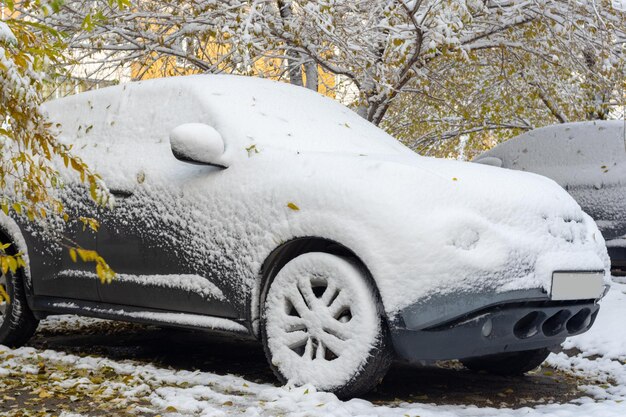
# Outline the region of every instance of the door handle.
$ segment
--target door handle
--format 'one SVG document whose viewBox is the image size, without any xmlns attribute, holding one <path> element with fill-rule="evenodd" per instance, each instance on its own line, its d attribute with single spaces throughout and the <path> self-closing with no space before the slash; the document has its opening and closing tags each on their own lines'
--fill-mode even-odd
<svg viewBox="0 0 626 417">
<path fill-rule="evenodd" d="M 119 198 L 128 198 L 132 196 L 133 194 L 132 192 L 128 190 L 116 189 L 110 189 L 109 191 L 114 197 Z"/>
</svg>

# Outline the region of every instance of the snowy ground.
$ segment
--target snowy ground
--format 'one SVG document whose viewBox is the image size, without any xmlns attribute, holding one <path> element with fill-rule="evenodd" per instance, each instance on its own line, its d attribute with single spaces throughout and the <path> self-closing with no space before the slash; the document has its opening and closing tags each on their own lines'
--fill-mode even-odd
<svg viewBox="0 0 626 417">
<path fill-rule="evenodd" d="M 312 387 L 277 387 L 264 361 L 262 352 L 256 345 L 241 341 L 231 341 L 185 332 L 64 316 L 46 320 L 29 347 L 13 350 L 0 346 L 0 415 L 124 416 L 129 415 L 174 417 L 179 416 L 407 416 L 436 417 L 459 416 L 625 416 L 626 409 L 626 330 L 622 323 L 626 313 L 626 285 L 616 284 L 605 300 L 597 323 L 589 333 L 566 341 L 563 352 L 551 355 L 546 366 L 525 378 L 503 378 L 471 373 L 460 369 L 454 362 L 419 368 L 396 365 L 379 389 L 364 399 L 340 401 L 332 395 L 315 391 Z"/>
</svg>

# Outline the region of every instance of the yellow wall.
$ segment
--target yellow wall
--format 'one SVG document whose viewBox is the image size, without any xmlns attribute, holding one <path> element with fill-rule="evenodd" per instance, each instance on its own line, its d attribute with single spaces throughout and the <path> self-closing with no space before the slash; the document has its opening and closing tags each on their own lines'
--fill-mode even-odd
<svg viewBox="0 0 626 417">
<path fill-rule="evenodd" d="M 202 73 L 200 69 L 175 57 L 157 57 L 155 53 L 154 58 L 149 58 L 132 63 L 131 68 L 131 76 L 133 80 L 148 79 L 182 75 L 188 75 Z M 254 76 L 261 76 L 272 79 L 278 80 L 285 71 L 282 64 L 282 59 L 278 58 L 264 58 L 256 61 L 252 67 L 244 74 Z M 334 75 L 325 71 L 320 67 L 318 70 L 318 92 L 333 98 L 335 97 L 336 80 Z M 200 60 L 207 61 L 213 61 L 227 53 L 229 47 L 214 44 L 197 53 Z M 229 68 L 224 67 L 223 70 L 229 72 Z M 303 73 L 303 79 L 305 79 L 304 71 Z"/>
</svg>

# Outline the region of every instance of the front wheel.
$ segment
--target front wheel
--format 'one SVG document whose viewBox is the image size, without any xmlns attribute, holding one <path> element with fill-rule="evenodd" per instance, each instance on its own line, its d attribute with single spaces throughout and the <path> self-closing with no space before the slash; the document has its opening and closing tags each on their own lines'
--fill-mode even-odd
<svg viewBox="0 0 626 417">
<path fill-rule="evenodd" d="M 261 333 L 266 355 L 274 372 L 283 383 L 288 381 L 297 385 L 311 384 L 320 390 L 332 392 L 343 398 L 364 394 L 375 387 L 386 374 L 392 359 L 388 330 L 381 313 L 380 304 L 365 272 L 353 261 L 331 254 L 314 252 L 301 255 L 287 263 L 277 274 L 268 291 L 264 302 Z"/>
<path fill-rule="evenodd" d="M 467 369 L 475 371 L 483 371 L 497 375 L 508 376 L 521 375 L 538 367 L 543 363 L 550 353 L 547 348 L 516 352 L 510 352 L 460 360 Z"/>
</svg>

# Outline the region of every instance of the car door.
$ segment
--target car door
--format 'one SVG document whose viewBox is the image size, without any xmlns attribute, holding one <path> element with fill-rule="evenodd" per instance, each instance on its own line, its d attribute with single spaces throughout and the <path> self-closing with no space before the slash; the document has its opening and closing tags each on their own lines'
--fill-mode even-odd
<svg viewBox="0 0 626 417">
<path fill-rule="evenodd" d="M 97 215 L 100 225 L 97 235 L 97 250 L 117 274 L 112 283 L 98 287 L 100 301 L 110 304 L 237 318 L 237 312 L 227 301 L 211 269 L 193 256 L 203 248 L 191 248 L 187 241 L 203 242 L 202 238 L 194 239 L 194 225 L 183 220 L 182 211 L 193 210 L 183 191 L 185 183 L 198 175 L 211 177 L 221 171 L 219 167 L 195 166 L 174 159 L 169 143 L 169 132 L 179 124 L 198 121 L 201 116 L 193 112 L 199 107 L 189 99 L 175 103 L 175 98 L 159 101 L 131 87 L 124 93 L 123 102 L 116 111 L 117 115 L 134 114 L 133 123 L 127 123 L 127 117 L 112 117 L 116 127 L 110 129 L 111 144 L 106 152 L 109 165 L 101 173 L 115 199 L 114 208 L 102 208 Z M 177 112 L 170 112 L 173 106 Z"/>
<path fill-rule="evenodd" d="M 75 262 L 70 256 L 69 247 L 77 247 L 90 250 L 96 250 L 96 234 L 79 219 L 96 216 L 96 203 L 90 199 L 88 190 L 84 185 L 77 183 L 69 183 L 63 188 L 61 197 L 69 217 L 69 221 L 62 225 L 62 229 L 57 233 L 51 234 L 46 229 L 34 230 L 32 224 L 24 224 L 27 246 L 29 250 L 29 257 L 34 295 L 68 299 L 99 301 L 98 288 L 99 282 L 95 273 L 95 264 L 83 262 L 79 260 Z"/>
<path fill-rule="evenodd" d="M 149 176 L 150 172 L 139 171 L 135 176 L 129 175 L 126 187 L 110 188 L 117 201 L 113 210 L 102 209 L 99 216 L 100 224 L 97 240 L 97 249 L 117 274 L 112 283 L 99 287 L 100 300 L 107 303 L 202 314 L 224 317 L 237 317 L 237 313 L 226 301 L 217 276 L 213 270 L 195 258 L 194 251 L 202 252 L 201 248 L 191 248 L 187 242 L 194 240 L 192 236 L 195 231 L 192 224 L 183 224 L 183 212 L 192 210 L 192 203 L 187 201 L 182 191 L 186 177 L 218 175 L 219 167 L 194 167 L 190 170 L 188 164 L 174 160 L 168 148 L 161 148 L 165 154 L 159 169 L 170 175 L 162 175 L 168 179 L 157 186 L 148 179 L 136 180 Z"/>
</svg>

